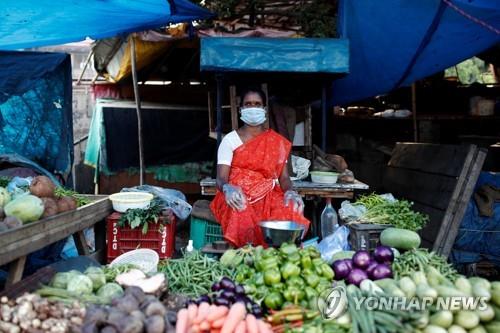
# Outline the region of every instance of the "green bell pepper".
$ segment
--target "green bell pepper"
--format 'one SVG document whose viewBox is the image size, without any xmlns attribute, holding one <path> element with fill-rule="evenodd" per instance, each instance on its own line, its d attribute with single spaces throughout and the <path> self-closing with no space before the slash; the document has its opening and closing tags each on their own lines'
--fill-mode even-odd
<svg viewBox="0 0 500 333">
<path fill-rule="evenodd" d="M 307 309 L 308 308 L 312 310 L 318 310 L 318 297 L 311 297 L 313 298 L 309 298 Z"/>
<path fill-rule="evenodd" d="M 270 269 L 265 271 L 264 274 L 264 283 L 269 286 L 273 286 L 275 284 L 279 283 L 281 280 L 281 275 L 280 271 L 276 268 L 272 268 Z"/>
<path fill-rule="evenodd" d="M 244 273 L 242 272 L 238 272 L 235 277 L 235 280 L 236 282 L 241 284 L 242 283 L 245 281 L 246 281 L 246 277 Z"/>
<path fill-rule="evenodd" d="M 288 279 L 287 280 L 287 285 L 290 286 L 294 286 L 299 288 L 303 288 L 305 285 L 305 283 L 303 279 L 299 276 L 293 276 Z"/>
<path fill-rule="evenodd" d="M 323 274 L 322 275 L 328 279 L 331 280 L 334 278 L 334 272 L 332 268 L 326 263 L 325 263 L 320 266 Z"/>
<path fill-rule="evenodd" d="M 278 268 L 279 264 L 278 258 L 276 257 L 272 257 L 270 258 L 264 259 L 259 261 L 259 266 L 261 267 L 261 271 L 265 271 L 268 270 L 272 268 Z"/>
<path fill-rule="evenodd" d="M 308 269 L 312 267 L 312 261 L 309 255 L 305 255 L 301 257 L 301 264 L 303 269 Z"/>
<path fill-rule="evenodd" d="M 298 251 L 298 247 L 297 249 L 296 245 L 287 243 L 283 243 L 280 247 L 280 252 L 285 255 L 287 256 L 293 253 L 299 252 Z"/>
<path fill-rule="evenodd" d="M 313 298 L 318 296 L 318 293 L 313 287 L 307 286 L 305 289 L 306 298 L 309 299 Z"/>
<path fill-rule="evenodd" d="M 324 261 L 320 258 L 315 258 L 311 260 L 313 261 L 312 262 L 313 266 L 318 267 L 316 266 L 320 266 L 326 262 Z"/>
<path fill-rule="evenodd" d="M 320 283 L 320 279 L 317 275 L 313 274 L 308 274 L 310 275 L 306 275 L 305 278 L 307 285 L 313 288 L 314 288 Z"/>
<path fill-rule="evenodd" d="M 267 295 L 264 299 L 264 304 L 265 304 L 267 308 L 275 310 L 279 309 L 282 306 L 283 302 L 283 298 L 281 294 L 277 292 L 271 292 L 271 293 Z"/>
<path fill-rule="evenodd" d="M 318 294 L 320 294 L 324 291 L 330 288 L 332 288 L 332 284 L 330 283 L 326 283 L 320 282 L 316 288 L 316 292 L 317 290 Z"/>
<path fill-rule="evenodd" d="M 253 284 L 246 284 L 244 285 L 245 293 L 248 294 L 252 294 L 252 295 L 256 293 L 257 291 L 257 287 Z"/>
<path fill-rule="evenodd" d="M 254 275 L 253 279 L 255 283 L 257 286 L 261 286 L 265 284 L 264 279 L 264 274 L 262 272 L 258 272 Z"/>
<path fill-rule="evenodd" d="M 297 264 L 300 264 L 301 258 L 300 254 L 297 252 L 296 252 L 289 254 L 287 257 L 287 261 Z"/>
<path fill-rule="evenodd" d="M 302 276 L 306 277 L 306 276 L 310 275 L 314 275 L 316 274 L 314 270 L 311 268 L 307 268 L 302 270 Z"/>
<path fill-rule="evenodd" d="M 296 304 L 300 301 L 306 296 L 304 291 L 297 287 L 291 286 L 289 286 L 283 293 L 284 298 L 288 301 L 292 302 Z"/>
<path fill-rule="evenodd" d="M 274 284 L 272 287 L 273 291 L 278 291 L 280 292 L 286 289 L 286 285 L 284 283 L 280 282 L 281 283 Z"/>
<path fill-rule="evenodd" d="M 278 251 L 274 248 L 269 248 L 262 251 L 262 258 L 265 259 L 276 257 L 277 257 L 278 253 Z"/>
<path fill-rule="evenodd" d="M 284 279 L 288 279 L 289 277 L 298 276 L 299 276 L 301 272 L 300 267 L 290 262 L 286 262 L 281 268 L 281 273 Z"/>
</svg>

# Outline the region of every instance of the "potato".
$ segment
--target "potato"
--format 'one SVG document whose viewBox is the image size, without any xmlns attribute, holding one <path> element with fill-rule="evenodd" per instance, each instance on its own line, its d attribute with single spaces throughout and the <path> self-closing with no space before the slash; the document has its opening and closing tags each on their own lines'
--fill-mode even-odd
<svg viewBox="0 0 500 333">
<path fill-rule="evenodd" d="M 42 217 L 43 218 L 49 217 L 57 214 L 58 212 L 58 206 L 56 200 L 52 198 L 48 197 L 43 197 L 41 199 L 44 205 L 44 211 Z"/>
<path fill-rule="evenodd" d="M 56 186 L 55 185 L 48 177 L 44 176 L 36 176 L 32 181 L 30 185 L 30 189 L 29 189 L 31 193 L 32 194 L 40 198 L 45 197 L 53 197 Z"/>
</svg>

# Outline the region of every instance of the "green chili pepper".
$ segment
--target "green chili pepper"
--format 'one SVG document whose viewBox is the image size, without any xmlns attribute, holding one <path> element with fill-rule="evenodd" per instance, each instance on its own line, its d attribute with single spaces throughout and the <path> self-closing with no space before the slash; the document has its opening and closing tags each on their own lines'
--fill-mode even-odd
<svg viewBox="0 0 500 333">
<path fill-rule="evenodd" d="M 266 270 L 264 273 L 264 281 L 266 285 L 271 286 L 280 282 L 281 280 L 281 274 L 279 270 L 275 268 L 271 268 L 273 269 Z"/>
<path fill-rule="evenodd" d="M 283 298 L 281 294 L 277 292 L 272 292 L 266 296 L 264 300 L 264 304 L 265 304 L 267 308 L 275 310 L 279 309 L 282 306 L 283 302 Z"/>
<path fill-rule="evenodd" d="M 288 279 L 290 277 L 295 276 L 299 276 L 301 272 L 300 267 L 292 263 L 288 262 L 281 267 L 281 273 L 284 279 Z"/>
</svg>

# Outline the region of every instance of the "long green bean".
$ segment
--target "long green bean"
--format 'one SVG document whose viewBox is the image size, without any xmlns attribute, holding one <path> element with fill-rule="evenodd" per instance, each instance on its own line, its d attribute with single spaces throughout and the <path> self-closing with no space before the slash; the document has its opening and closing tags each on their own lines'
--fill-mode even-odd
<svg viewBox="0 0 500 333">
<path fill-rule="evenodd" d="M 198 297 L 209 292 L 213 283 L 219 281 L 222 277 L 226 276 L 230 278 L 234 278 L 234 272 L 220 264 L 219 261 L 212 259 L 197 251 L 189 253 L 185 253 L 183 257 L 179 259 L 172 259 L 161 261 L 157 269 L 166 274 L 170 290 L 179 293 L 194 297 Z"/>
</svg>

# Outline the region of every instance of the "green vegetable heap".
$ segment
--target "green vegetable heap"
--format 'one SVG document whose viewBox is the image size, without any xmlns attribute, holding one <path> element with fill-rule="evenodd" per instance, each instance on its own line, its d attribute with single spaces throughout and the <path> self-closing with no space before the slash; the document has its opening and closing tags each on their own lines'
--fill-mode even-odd
<svg viewBox="0 0 500 333">
<path fill-rule="evenodd" d="M 376 194 L 372 194 L 367 196 L 363 196 L 356 201 L 354 205 L 364 205 L 367 209 L 366 213 L 360 218 L 360 222 L 366 223 L 385 224 L 389 224 L 395 227 L 414 231 L 418 231 L 424 227 L 428 221 L 428 216 L 412 210 L 413 203 L 405 200 L 398 200 L 393 202 L 386 200 L 382 197 Z"/>
<path fill-rule="evenodd" d="M 273 310 L 280 309 L 288 305 L 297 304 L 305 308 L 317 309 L 317 296 L 323 291 L 332 287 L 334 273 L 330 266 L 320 257 L 320 253 L 313 246 L 301 250 L 294 245 L 285 243 L 279 249 L 269 248 L 264 250 L 261 246 L 254 249 L 252 265 L 244 264 L 237 267 L 235 281 L 243 284 L 248 295 L 258 302 Z"/>
</svg>

